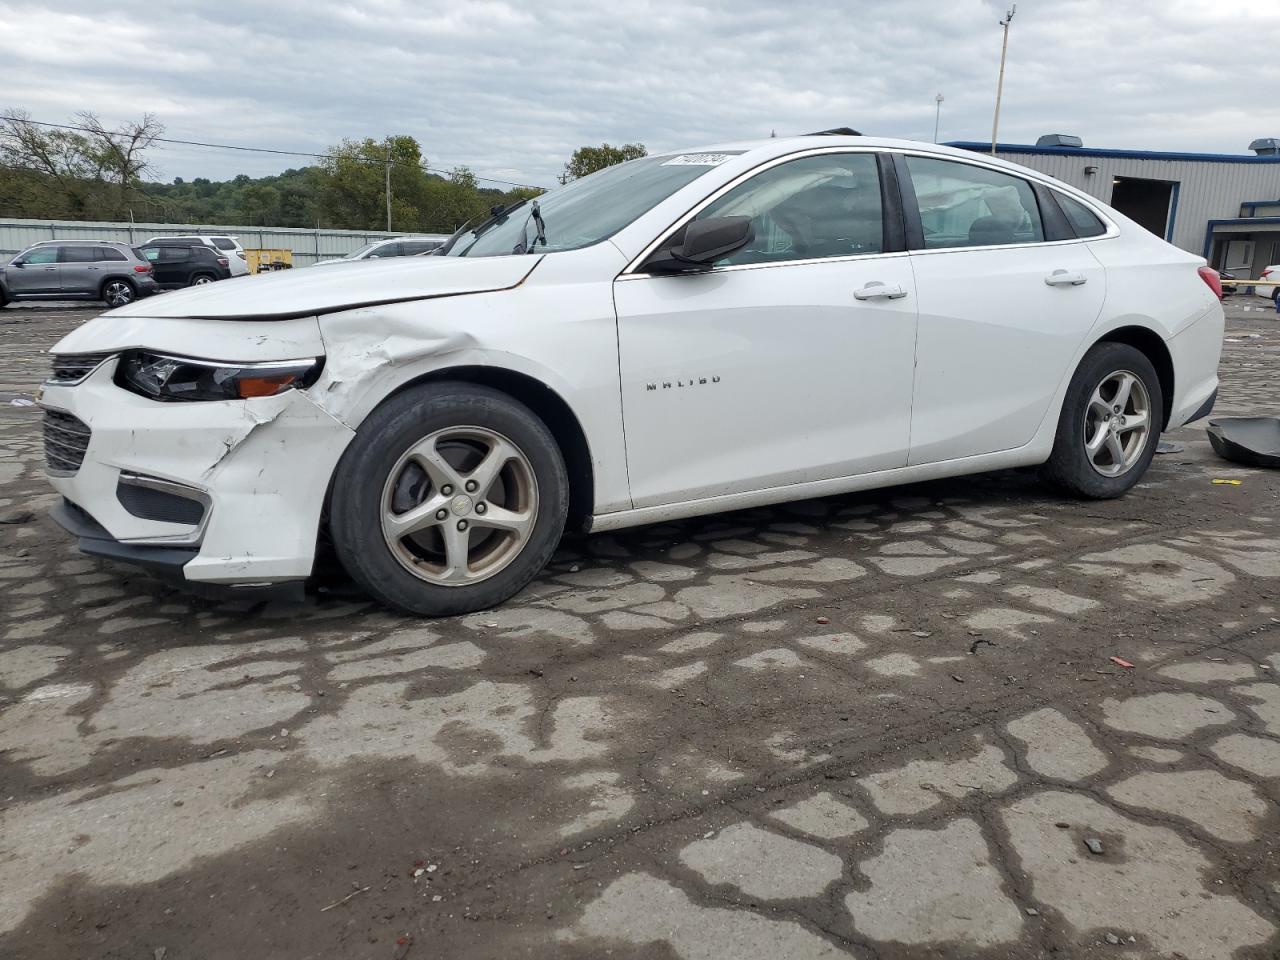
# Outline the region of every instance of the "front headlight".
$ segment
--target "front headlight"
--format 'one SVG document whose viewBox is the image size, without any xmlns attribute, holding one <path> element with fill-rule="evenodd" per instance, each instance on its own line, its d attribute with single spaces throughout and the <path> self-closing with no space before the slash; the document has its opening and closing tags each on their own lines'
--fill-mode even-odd
<svg viewBox="0 0 1280 960">
<path fill-rule="evenodd" d="M 309 358 L 274 362 L 237 364 L 171 356 L 139 351 L 130 351 L 122 356 L 117 367 L 116 381 L 119 386 L 146 397 L 161 401 L 211 401 L 248 399 L 275 395 L 290 389 L 310 386 L 317 378 L 323 365 L 323 358 Z"/>
</svg>

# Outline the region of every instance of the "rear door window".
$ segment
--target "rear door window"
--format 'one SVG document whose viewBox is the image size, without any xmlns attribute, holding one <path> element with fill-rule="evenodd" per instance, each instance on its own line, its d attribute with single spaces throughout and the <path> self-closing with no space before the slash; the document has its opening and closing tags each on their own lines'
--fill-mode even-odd
<svg viewBox="0 0 1280 960">
<path fill-rule="evenodd" d="M 1085 205 L 1063 193 L 1055 191 L 1054 196 L 1078 238 L 1096 237 L 1105 234 L 1107 229 L 1103 222 Z"/>
<path fill-rule="evenodd" d="M 118 250 L 108 247 L 95 248 L 96 259 L 100 261 L 122 262 L 127 260 L 126 256 Z"/>
<path fill-rule="evenodd" d="M 1005 173 L 970 164 L 908 155 L 905 159 L 918 204 L 923 228 L 925 249 L 938 249 L 1042 242 L 1044 238 L 1043 224 L 1033 189 L 1027 181 Z"/>
</svg>

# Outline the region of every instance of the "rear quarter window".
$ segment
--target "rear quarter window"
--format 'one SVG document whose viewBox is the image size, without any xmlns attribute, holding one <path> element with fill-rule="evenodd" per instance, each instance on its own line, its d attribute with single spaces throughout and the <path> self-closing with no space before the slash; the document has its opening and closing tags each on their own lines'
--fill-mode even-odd
<svg viewBox="0 0 1280 960">
<path fill-rule="evenodd" d="M 217 249 L 225 251 L 236 250 L 235 242 L 229 238 L 225 237 L 213 237 L 212 240 Z"/>
<path fill-rule="evenodd" d="M 103 247 L 101 248 L 96 248 L 97 259 L 101 261 L 108 261 L 119 262 L 127 260 L 126 256 L 115 248 Z"/>
<path fill-rule="evenodd" d="M 1055 191 L 1055 198 L 1078 238 L 1085 238 L 1099 236 L 1106 233 L 1106 226 L 1097 216 L 1082 203 L 1060 192 Z"/>
</svg>

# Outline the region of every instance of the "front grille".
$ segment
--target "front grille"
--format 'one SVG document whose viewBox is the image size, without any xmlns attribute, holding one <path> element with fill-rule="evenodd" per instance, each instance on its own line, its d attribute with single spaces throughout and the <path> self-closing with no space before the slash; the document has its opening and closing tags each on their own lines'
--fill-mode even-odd
<svg viewBox="0 0 1280 960">
<path fill-rule="evenodd" d="M 99 365 L 111 356 L 111 353 L 85 353 L 81 354 L 73 354 L 53 355 L 52 371 L 47 382 L 62 385 L 73 385 L 82 381 Z"/>
<path fill-rule="evenodd" d="M 46 409 L 43 427 L 46 465 L 49 470 L 59 473 L 75 473 L 81 467 L 91 436 L 91 428 L 76 417 L 62 411 Z"/>
<path fill-rule="evenodd" d="M 141 519 L 198 526 L 203 519 L 205 507 L 200 502 L 175 493 L 127 482 L 122 479 L 117 484 L 116 497 L 128 513 Z"/>
</svg>

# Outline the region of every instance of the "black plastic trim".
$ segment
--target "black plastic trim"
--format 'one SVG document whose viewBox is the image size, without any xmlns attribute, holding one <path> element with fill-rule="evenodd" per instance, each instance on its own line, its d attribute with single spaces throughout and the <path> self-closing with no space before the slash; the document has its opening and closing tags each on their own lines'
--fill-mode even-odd
<svg viewBox="0 0 1280 960">
<path fill-rule="evenodd" d="M 917 198 L 904 155 L 899 153 L 892 154 L 901 201 L 905 230 L 905 242 L 907 250 L 925 250 L 923 227 Z"/>
<path fill-rule="evenodd" d="M 60 526 L 78 539 L 79 549 L 86 554 L 103 557 L 142 566 L 175 576 L 179 581 L 183 581 L 182 568 L 198 554 L 198 547 L 173 547 L 128 544 L 117 540 L 87 512 L 71 501 L 65 499 L 51 509 L 50 516 Z"/>
<path fill-rule="evenodd" d="M 1073 239 L 1077 238 L 1075 231 L 1055 198 L 1053 190 L 1035 181 L 1025 181 L 1031 185 L 1039 206 L 1045 242 Z"/>
<path fill-rule="evenodd" d="M 899 188 L 896 168 L 890 155 L 879 152 L 876 156 L 878 166 L 882 207 L 883 236 L 882 241 L 883 252 L 888 253 L 906 251 L 906 236 L 902 200 Z"/>
</svg>

